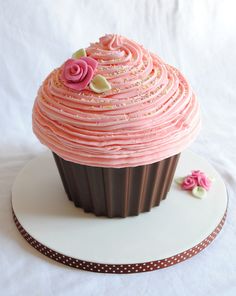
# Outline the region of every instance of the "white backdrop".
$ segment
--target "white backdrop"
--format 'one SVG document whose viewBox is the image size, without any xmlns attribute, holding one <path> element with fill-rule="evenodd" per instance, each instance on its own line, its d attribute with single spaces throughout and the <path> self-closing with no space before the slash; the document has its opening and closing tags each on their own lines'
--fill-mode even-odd
<svg viewBox="0 0 236 296">
<path fill-rule="evenodd" d="M 0 293 L 5 296 L 16 295 L 134 295 L 232 295 L 236 293 L 236 158 L 235 154 L 236 148 L 236 33 L 235 1 L 173 0 L 166 1 L 162 0 L 128 0 L 111 1 L 106 0 L 58 1 L 0 0 L 0 148 Z M 33 135 L 31 128 L 31 110 L 37 90 L 45 76 L 54 68 L 63 63 L 76 49 L 84 47 L 106 33 L 119 33 L 135 40 L 154 52 L 158 53 L 165 61 L 178 67 L 187 77 L 196 92 L 202 108 L 203 126 L 201 133 L 191 149 L 208 159 L 221 174 L 227 186 L 229 197 L 229 209 L 226 224 L 216 241 L 207 249 L 192 259 L 170 268 L 153 272 L 131 275 L 111 275 L 95 274 L 71 269 L 50 261 L 29 246 L 18 233 L 11 218 L 11 187 L 17 174 L 27 161 L 44 149 Z"/>
</svg>

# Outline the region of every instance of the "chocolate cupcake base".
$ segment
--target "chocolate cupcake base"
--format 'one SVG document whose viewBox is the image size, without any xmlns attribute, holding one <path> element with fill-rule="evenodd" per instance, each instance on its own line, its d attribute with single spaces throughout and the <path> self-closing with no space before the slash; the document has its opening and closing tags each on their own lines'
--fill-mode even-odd
<svg viewBox="0 0 236 296">
<path fill-rule="evenodd" d="M 135 216 L 140 213 L 150 211 L 152 207 L 158 206 L 166 197 L 170 187 L 178 161 L 180 154 L 178 154 L 158 162 L 148 165 L 124 168 L 110 168 L 94 167 L 82 165 L 65 160 L 53 153 L 62 181 L 65 190 L 69 199 L 74 202 L 75 206 L 83 208 L 85 212 L 93 212 L 96 216 L 119 217 Z"/>
</svg>

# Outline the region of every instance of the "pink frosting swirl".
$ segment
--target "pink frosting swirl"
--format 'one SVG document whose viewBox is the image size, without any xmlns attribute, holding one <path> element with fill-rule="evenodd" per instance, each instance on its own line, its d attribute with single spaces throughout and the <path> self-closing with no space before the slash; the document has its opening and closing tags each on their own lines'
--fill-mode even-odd
<svg viewBox="0 0 236 296">
<path fill-rule="evenodd" d="M 111 89 L 101 94 L 95 93 L 87 87 L 80 91 L 66 86 L 61 77 L 62 67 L 55 70 L 46 78 L 39 90 L 33 109 L 33 131 L 42 143 L 46 145 L 53 151 L 63 158 L 70 161 L 91 166 L 110 167 L 129 167 L 153 163 L 181 152 L 195 139 L 200 127 L 200 117 L 199 106 L 190 86 L 181 73 L 173 67 L 166 64 L 157 56 L 146 50 L 140 45 L 124 37 L 117 35 L 107 35 L 100 38 L 98 42 L 91 44 L 86 50 L 87 56 L 97 61 L 97 67 L 93 75 L 99 74 L 105 77 L 111 86 Z"/>
</svg>

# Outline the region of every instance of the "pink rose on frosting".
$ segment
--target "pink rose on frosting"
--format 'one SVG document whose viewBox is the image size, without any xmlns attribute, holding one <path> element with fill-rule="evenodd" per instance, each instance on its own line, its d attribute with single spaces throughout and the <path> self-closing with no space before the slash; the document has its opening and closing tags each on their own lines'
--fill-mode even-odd
<svg viewBox="0 0 236 296">
<path fill-rule="evenodd" d="M 68 87 L 79 91 L 85 89 L 91 81 L 93 77 L 95 71 L 97 67 L 97 61 L 92 58 L 88 57 L 82 57 L 78 59 L 68 59 L 63 66 L 61 77 L 62 80 L 64 84 Z"/>
<path fill-rule="evenodd" d="M 195 178 L 192 176 L 186 176 L 183 181 L 181 185 L 182 189 L 187 190 L 192 190 L 193 188 L 197 186 L 197 182 Z"/>
<path fill-rule="evenodd" d="M 207 190 L 209 190 L 211 185 L 211 181 L 206 177 L 204 173 L 198 170 L 199 171 L 192 171 L 192 175 L 191 175 L 196 181 L 198 186 L 200 186 Z"/>
</svg>

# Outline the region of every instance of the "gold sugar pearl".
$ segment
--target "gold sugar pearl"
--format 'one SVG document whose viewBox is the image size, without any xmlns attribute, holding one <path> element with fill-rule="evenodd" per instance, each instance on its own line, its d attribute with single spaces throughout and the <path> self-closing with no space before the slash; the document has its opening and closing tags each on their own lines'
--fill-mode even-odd
<svg viewBox="0 0 236 296">
<path fill-rule="evenodd" d="M 106 106 L 103 107 L 110 109 L 113 109 L 113 105 L 108 105 Z"/>
<path fill-rule="evenodd" d="M 111 90 L 115 93 L 119 93 L 120 91 L 120 89 L 116 88 L 115 88 Z"/>
</svg>

